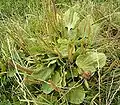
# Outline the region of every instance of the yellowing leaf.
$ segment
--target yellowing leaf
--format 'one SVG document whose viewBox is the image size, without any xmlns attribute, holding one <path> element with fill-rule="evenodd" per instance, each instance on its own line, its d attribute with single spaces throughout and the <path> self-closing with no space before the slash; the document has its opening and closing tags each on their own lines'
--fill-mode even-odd
<svg viewBox="0 0 120 105">
<path fill-rule="evenodd" d="M 101 68 L 105 65 L 106 61 L 106 57 L 104 53 L 92 52 L 87 52 L 87 53 L 83 55 L 79 55 L 76 60 L 76 62 L 77 66 L 85 71 L 89 71 L 92 72 L 96 71 L 96 68 Z"/>
</svg>

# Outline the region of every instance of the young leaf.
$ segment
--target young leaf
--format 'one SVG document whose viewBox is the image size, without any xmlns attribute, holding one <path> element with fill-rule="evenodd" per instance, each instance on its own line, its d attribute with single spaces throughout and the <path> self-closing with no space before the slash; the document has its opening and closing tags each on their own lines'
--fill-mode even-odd
<svg viewBox="0 0 120 105">
<path fill-rule="evenodd" d="M 79 19 L 78 14 L 78 13 L 74 11 L 74 7 L 69 9 L 65 12 L 65 13 L 63 18 L 65 26 L 66 27 L 68 28 L 68 33 L 70 30 L 71 29 L 75 28 L 75 26 L 77 23 Z"/>
</svg>

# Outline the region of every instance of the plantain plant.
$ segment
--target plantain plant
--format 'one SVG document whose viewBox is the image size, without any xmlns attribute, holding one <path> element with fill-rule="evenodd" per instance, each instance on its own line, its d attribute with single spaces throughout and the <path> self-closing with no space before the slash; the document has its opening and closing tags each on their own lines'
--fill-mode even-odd
<svg viewBox="0 0 120 105">
<path fill-rule="evenodd" d="M 45 0 L 39 4 L 43 6 L 40 9 L 40 13 L 36 13 L 35 9 L 31 8 L 31 11 L 34 11 L 33 14 L 25 14 L 25 19 L 18 20 L 14 18 L 16 17 L 11 18 L 7 18 L 7 20 L 4 24 L 5 35 L 1 39 L 1 51 L 2 53 L 1 58 L 4 59 L 0 61 L 1 72 L 0 75 L 6 75 L 11 78 L 16 78 L 18 82 L 14 85 L 18 84 L 22 92 L 23 97 L 18 96 L 18 100 L 22 101 L 24 102 L 19 104 L 25 104 L 24 101 L 28 103 L 28 104 L 32 103 L 36 105 L 72 105 L 84 103 L 87 103 L 86 100 L 91 100 L 89 104 L 93 105 L 93 101 L 97 98 L 97 103 L 99 103 L 101 98 L 100 94 L 101 90 L 101 86 L 100 83 L 104 77 L 100 77 L 100 72 L 101 74 L 103 68 L 107 63 L 107 58 L 102 48 L 97 42 L 99 42 L 98 35 L 102 29 L 103 21 L 110 21 L 105 18 L 98 20 L 94 15 L 95 12 L 102 16 L 99 12 L 95 11 L 96 7 L 95 8 L 90 5 L 94 2 L 88 2 L 90 3 L 86 8 L 81 6 L 77 4 L 63 10 L 57 8 L 54 0 Z M 92 96 L 91 89 L 96 83 L 97 80 L 97 88 L 95 91 L 95 96 Z M 83 8 L 86 9 L 87 12 L 84 11 Z M 114 15 L 116 16 L 116 12 Z M 33 92 L 33 94 L 30 93 Z"/>
<path fill-rule="evenodd" d="M 60 14 L 54 11 L 56 10 L 51 7 L 52 6 L 48 7 L 51 9 L 46 9 L 45 14 L 46 19 L 42 18 L 41 19 L 42 23 L 36 23 L 34 18 L 32 18 L 32 26 L 29 24 L 31 24 L 29 21 L 28 25 L 31 26 L 28 30 L 26 25 L 25 29 L 26 27 L 26 32 L 24 33 L 29 34 L 30 30 L 34 32 L 35 31 L 36 33 L 32 35 L 24 36 L 23 37 L 16 36 L 16 40 L 14 34 L 14 32 L 9 32 L 11 38 L 12 38 L 18 42 L 18 45 L 19 49 L 23 50 L 27 55 L 29 55 L 26 60 L 28 60 L 28 66 L 33 65 L 32 70 L 30 70 L 17 63 L 16 59 L 20 60 L 17 55 L 18 51 L 17 52 L 13 49 L 14 58 L 10 59 L 8 63 L 11 67 L 15 67 L 25 73 L 26 73 L 23 78 L 24 78 L 25 83 L 35 84 L 37 83 L 41 86 L 40 89 L 42 93 L 38 96 L 37 97 L 37 102 L 38 104 L 43 103 L 50 104 L 52 105 L 53 103 L 58 104 L 62 101 L 62 103 L 66 103 L 69 102 L 73 104 L 79 104 L 83 102 L 86 96 L 87 95 L 85 95 L 89 88 L 89 85 L 87 81 L 93 76 L 95 72 L 103 67 L 106 63 L 106 57 L 104 53 L 97 52 L 97 50 L 95 49 L 91 49 L 91 47 L 95 42 L 96 32 L 97 32 L 99 28 L 99 24 L 95 24 L 93 25 L 94 22 L 92 16 L 88 15 L 86 15 L 81 21 L 77 8 L 78 10 L 78 5 L 75 5 L 67 10 L 64 14 Z M 41 32 L 39 33 L 36 32 L 33 27 L 34 24 L 41 27 L 37 30 Z M 45 98 L 44 100 L 43 97 L 47 97 L 48 102 L 47 103 Z M 49 97 L 53 97 L 53 99 L 49 100 L 48 96 Z M 83 86 L 86 85 L 87 89 Z M 13 42 L 9 42 L 10 45 Z M 52 100 L 55 98 L 55 101 Z M 19 39 L 17 39 L 17 37 L 19 37 Z"/>
</svg>

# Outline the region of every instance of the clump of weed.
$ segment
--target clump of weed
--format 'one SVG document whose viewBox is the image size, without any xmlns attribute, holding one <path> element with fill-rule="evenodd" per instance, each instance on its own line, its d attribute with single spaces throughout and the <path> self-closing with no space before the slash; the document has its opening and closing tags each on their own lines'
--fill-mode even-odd
<svg viewBox="0 0 120 105">
<path fill-rule="evenodd" d="M 111 105 L 112 103 L 119 104 L 119 88 L 120 90 L 119 81 L 119 74 L 120 62 L 119 60 L 120 56 L 119 52 L 120 48 L 119 39 L 119 6 L 119 2 L 108 1 L 104 1 L 99 2 L 95 0 L 88 1 L 88 0 L 72 2 L 72 0 L 68 2 L 56 1 L 52 0 L 36 1 L 32 0 L 28 2 L 17 1 L 15 4 L 17 3 L 15 9 L 8 6 L 5 10 L 4 6 L 9 4 L 3 2 L 1 10 L 1 18 L 0 23 L 1 36 L 0 40 L 1 46 L 0 72 L 1 88 L 0 94 L 2 98 L 1 99 L 1 104 L 5 103 L 16 104 L 23 104 L 48 105 L 65 105 L 82 104 L 87 105 L 102 104 Z M 10 6 L 15 2 L 11 1 Z"/>
</svg>

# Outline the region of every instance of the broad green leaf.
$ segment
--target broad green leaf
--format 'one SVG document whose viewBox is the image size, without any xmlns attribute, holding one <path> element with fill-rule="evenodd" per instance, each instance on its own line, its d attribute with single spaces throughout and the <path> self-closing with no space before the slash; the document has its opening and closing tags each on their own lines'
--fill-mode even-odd
<svg viewBox="0 0 120 105">
<path fill-rule="evenodd" d="M 65 26 L 66 27 L 68 28 L 68 31 L 71 31 L 69 30 L 75 28 L 75 27 L 79 19 L 78 14 L 78 13 L 74 11 L 74 7 L 73 7 L 69 9 L 65 12 L 65 13 L 63 18 Z"/>
<path fill-rule="evenodd" d="M 70 44 L 70 41 L 66 39 L 59 38 L 58 41 L 57 39 L 58 45 L 57 45 L 59 52 L 63 55 L 61 56 L 65 57 L 69 56 L 69 58 L 71 53 L 71 56 L 74 52 L 75 54 L 75 49 L 74 44 Z"/>
<path fill-rule="evenodd" d="M 74 88 L 70 90 L 71 91 L 67 94 L 67 98 L 70 103 L 74 104 L 78 104 L 82 103 L 85 97 L 85 92 L 82 86 L 80 86 L 75 88 Z"/>
<path fill-rule="evenodd" d="M 59 72 L 56 71 L 52 76 L 51 79 L 54 83 L 55 85 L 61 87 L 62 77 L 61 77 Z"/>
<path fill-rule="evenodd" d="M 87 38 L 88 40 L 86 41 L 90 44 L 91 44 L 95 41 L 94 40 L 99 28 L 99 24 L 92 24 L 94 23 L 93 18 L 91 15 L 87 15 L 86 18 L 83 19 L 80 23 L 78 27 L 80 34 L 82 38 Z"/>
<path fill-rule="evenodd" d="M 56 71 L 55 74 L 54 72 L 51 78 L 51 79 L 56 86 L 59 87 L 57 86 L 61 87 L 62 78 L 59 73 L 59 72 Z M 48 94 L 55 89 L 53 87 L 52 88 L 50 84 L 44 83 L 42 85 L 42 89 L 44 93 Z"/>
<path fill-rule="evenodd" d="M 51 93 L 54 89 L 49 85 L 51 84 L 43 83 L 41 89 L 45 94 L 47 94 Z"/>
<path fill-rule="evenodd" d="M 57 40 L 58 44 L 58 48 L 63 57 L 69 56 L 68 55 L 68 40 L 66 39 L 61 39 L 61 38 Z"/>
<path fill-rule="evenodd" d="M 33 72 L 33 74 L 31 75 L 34 79 L 46 81 L 44 80 L 48 79 L 53 72 L 55 67 L 55 65 L 50 66 L 52 67 L 47 67 L 43 68 L 38 71 Z"/>
<path fill-rule="evenodd" d="M 76 63 L 78 67 L 85 71 L 89 71 L 93 72 L 96 71 L 96 68 L 101 68 L 105 65 L 106 61 L 106 57 L 104 53 L 92 52 L 87 52 L 87 53 L 83 55 L 79 55 L 76 60 Z"/>
</svg>

